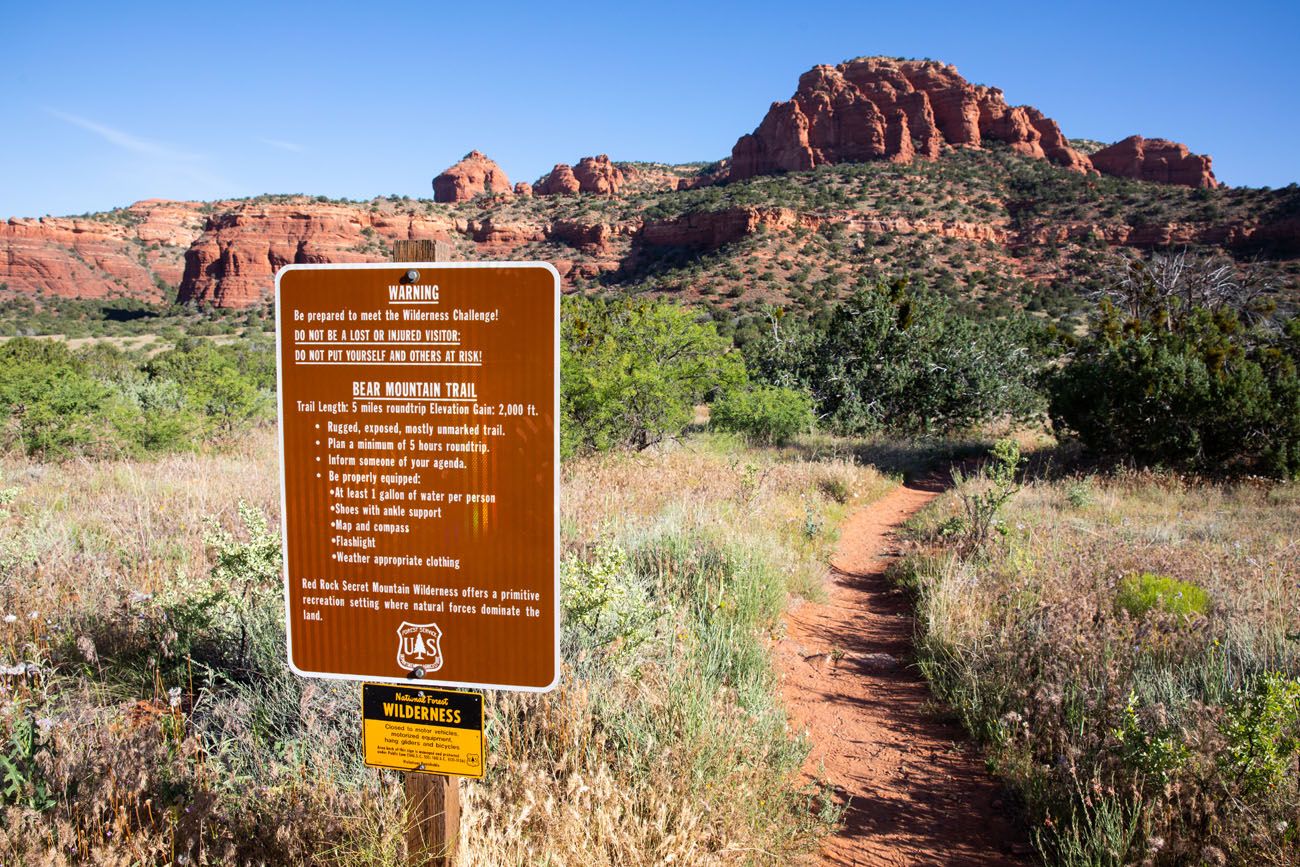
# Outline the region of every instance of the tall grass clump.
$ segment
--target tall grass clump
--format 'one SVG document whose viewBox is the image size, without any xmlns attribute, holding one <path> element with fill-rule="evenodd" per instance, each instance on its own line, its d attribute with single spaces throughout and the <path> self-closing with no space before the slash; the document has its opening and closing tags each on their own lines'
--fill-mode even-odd
<svg viewBox="0 0 1300 867">
<path fill-rule="evenodd" d="M 933 686 L 989 748 L 994 767 L 1023 797 L 1041 854 L 1049 864 L 1300 864 L 1296 818 L 1300 809 L 1300 597 L 1295 594 L 1300 568 L 1293 530 L 1300 522 L 1300 498 L 1293 489 L 1216 485 L 1147 473 L 1088 478 L 1088 498 L 1073 496 L 1081 481 L 1029 482 L 1004 506 L 1003 534 L 975 551 L 941 532 L 961 508 L 962 489 L 942 498 L 911 526 L 914 549 L 899 574 L 917 597 L 919 662 Z"/>
<path fill-rule="evenodd" d="M 257 435 L 246 447 L 218 456 L 177 455 L 153 462 L 108 462 L 72 468 L 11 459 L 4 474 L 17 484 L 4 528 L 14 553 L 5 560 L 0 601 L 0 776 L 0 859 L 8 863 L 335 863 L 394 844 L 375 832 L 379 819 L 400 826 L 400 797 L 391 780 L 359 767 L 355 734 L 360 717 L 354 688 L 299 680 L 285 669 L 278 532 L 273 523 L 273 447 L 269 436 Z"/>
</svg>

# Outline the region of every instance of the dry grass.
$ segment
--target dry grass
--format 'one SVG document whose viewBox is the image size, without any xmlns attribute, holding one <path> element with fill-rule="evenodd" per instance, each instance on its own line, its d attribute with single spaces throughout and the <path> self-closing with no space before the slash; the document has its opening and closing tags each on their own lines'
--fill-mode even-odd
<svg viewBox="0 0 1300 867">
<path fill-rule="evenodd" d="M 1226 486 L 1162 475 L 1123 474 L 1029 483 L 1008 506 L 1004 518 L 1005 540 L 964 558 L 951 551 L 941 532 L 960 511 L 959 494 L 946 495 L 912 527 L 918 549 L 897 575 L 918 593 L 923 666 L 939 693 L 956 707 L 971 730 L 991 745 L 1000 771 L 1024 796 L 1049 864 L 1300 863 L 1295 821 L 1300 817 L 1300 776 L 1291 740 L 1299 731 L 1283 685 L 1300 675 L 1300 539 L 1300 494 L 1294 486 Z M 1184 581 L 1209 593 L 1207 613 L 1130 612 L 1116 602 L 1123 578 L 1151 572 L 1172 588 Z M 1282 708 L 1274 719 L 1251 715 L 1252 700 L 1268 691 L 1269 672 L 1283 673 L 1270 694 Z M 1263 756 L 1276 756 L 1276 776 L 1259 785 L 1251 781 Z"/>
<path fill-rule="evenodd" d="M 64 613 L 71 607 L 92 611 L 112 609 L 126 602 L 132 593 L 155 594 L 181 576 L 206 575 L 205 522 L 214 519 L 228 528 L 234 525 L 237 504 L 243 500 L 272 516 L 278 513 L 278 465 L 273 431 L 253 430 L 236 450 L 210 455 L 181 453 L 152 460 L 103 462 L 80 460 L 58 465 L 11 457 L 0 463 L 0 484 L 19 487 L 21 494 L 13 508 L 19 521 L 10 526 L 9 546 L 22 549 L 23 563 L 6 576 L 0 603 L 5 611 Z"/>
<path fill-rule="evenodd" d="M 497 784 L 471 789 L 466 812 L 466 864 L 542 864 L 569 865 L 773 863 L 804 851 L 830 826 L 818 792 L 797 789 L 795 780 L 805 749 L 787 729 L 767 654 L 789 594 L 818 595 L 836 523 L 852 503 L 877 497 L 893 484 L 874 472 L 840 460 L 812 463 L 791 452 L 745 450 L 723 437 L 691 439 L 685 447 L 659 454 L 611 454 L 573 463 L 565 468 L 562 511 L 567 564 L 594 563 L 592 575 L 617 574 L 643 601 L 650 623 L 606 643 L 579 631 L 578 620 L 566 626 L 566 677 L 557 694 L 544 700 L 500 694 L 493 701 L 499 735 L 491 766 Z M 627 554 L 627 564 L 608 563 L 610 549 Z"/>
<path fill-rule="evenodd" d="M 358 710 L 354 685 L 302 681 L 284 670 L 277 579 L 262 576 L 243 604 L 214 578 L 210 534 L 215 525 L 255 546 L 268 540 L 240 522 L 237 506 L 245 501 L 275 519 L 278 499 L 274 436 L 259 430 L 234 452 L 133 461 L 44 464 L 11 456 L 0 462 L 0 487 L 17 489 L 0 522 L 0 618 L 0 664 L 31 664 L 22 674 L 0 676 L 0 752 L 19 778 L 0 820 L 0 862 L 48 864 L 401 863 L 400 778 L 362 767 L 357 752 Z M 880 495 L 891 482 L 844 460 L 806 460 L 796 451 L 752 450 L 724 437 L 702 437 L 664 453 L 602 456 L 565 465 L 562 509 L 566 581 L 602 575 L 618 593 L 600 602 L 619 617 L 622 631 L 607 635 L 583 615 L 566 615 L 564 685 L 548 696 L 489 695 L 490 772 L 483 783 L 464 783 L 463 864 L 645 864 L 770 863 L 807 850 L 833 819 L 815 793 L 797 788 L 803 747 L 786 728 L 767 654 L 789 592 L 816 595 L 838 518 L 856 501 Z M 249 646 L 235 654 L 233 636 L 247 632 Z"/>
</svg>

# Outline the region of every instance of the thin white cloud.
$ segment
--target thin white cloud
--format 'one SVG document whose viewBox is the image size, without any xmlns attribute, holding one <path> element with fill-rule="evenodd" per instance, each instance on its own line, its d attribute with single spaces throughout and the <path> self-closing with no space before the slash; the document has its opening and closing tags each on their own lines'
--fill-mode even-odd
<svg viewBox="0 0 1300 867">
<path fill-rule="evenodd" d="M 79 116 L 49 108 L 45 110 L 52 116 L 93 133 L 108 142 L 135 154 L 182 162 L 200 159 L 200 155 L 181 151 L 161 143 L 149 141 Z"/>
<path fill-rule="evenodd" d="M 176 179 L 183 179 L 186 183 L 180 190 L 194 190 L 183 195 L 209 196 L 226 195 L 236 188 L 230 181 L 209 171 L 207 155 L 185 151 L 168 144 L 148 140 L 80 116 L 45 107 L 46 113 L 69 124 L 85 130 L 120 149 L 135 156 L 149 159 L 138 168 L 126 169 L 152 185 L 174 186 Z"/>
<path fill-rule="evenodd" d="M 295 153 L 300 153 L 305 150 L 303 146 L 295 143 L 283 140 L 262 138 L 258 140 L 264 144 L 271 147 Z"/>
</svg>

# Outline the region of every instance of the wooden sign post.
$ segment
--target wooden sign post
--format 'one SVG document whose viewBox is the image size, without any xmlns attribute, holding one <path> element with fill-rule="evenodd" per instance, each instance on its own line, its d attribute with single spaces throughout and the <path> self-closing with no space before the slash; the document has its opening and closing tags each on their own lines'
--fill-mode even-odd
<svg viewBox="0 0 1300 867">
<path fill-rule="evenodd" d="M 443 262 L 449 249 L 439 242 L 396 242 L 396 264 L 289 265 L 277 273 L 275 298 L 288 663 L 300 676 L 473 689 L 550 690 L 559 677 L 559 276 L 547 263 Z M 411 862 L 449 867 L 454 861 L 459 819 L 459 791 L 456 778 L 407 771 L 408 853 Z"/>
<path fill-rule="evenodd" d="M 458 777 L 407 771 L 404 775 L 404 792 L 406 804 L 406 840 L 408 863 L 412 865 L 427 864 L 431 867 L 454 867 L 460 826 L 460 793 Z M 450 246 L 442 241 L 394 241 L 393 258 L 394 262 L 444 262 L 450 259 Z"/>
</svg>

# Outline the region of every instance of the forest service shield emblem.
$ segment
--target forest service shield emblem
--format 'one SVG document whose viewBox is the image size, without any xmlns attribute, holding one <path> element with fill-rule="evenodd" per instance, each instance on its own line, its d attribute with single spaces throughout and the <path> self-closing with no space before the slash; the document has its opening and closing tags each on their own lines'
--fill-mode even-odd
<svg viewBox="0 0 1300 867">
<path fill-rule="evenodd" d="M 404 622 L 397 629 L 399 643 L 397 655 L 397 662 L 400 667 L 409 671 L 421 667 L 427 672 L 437 671 L 443 664 L 443 657 L 440 645 L 441 631 L 436 623 L 416 624 Z"/>
</svg>

